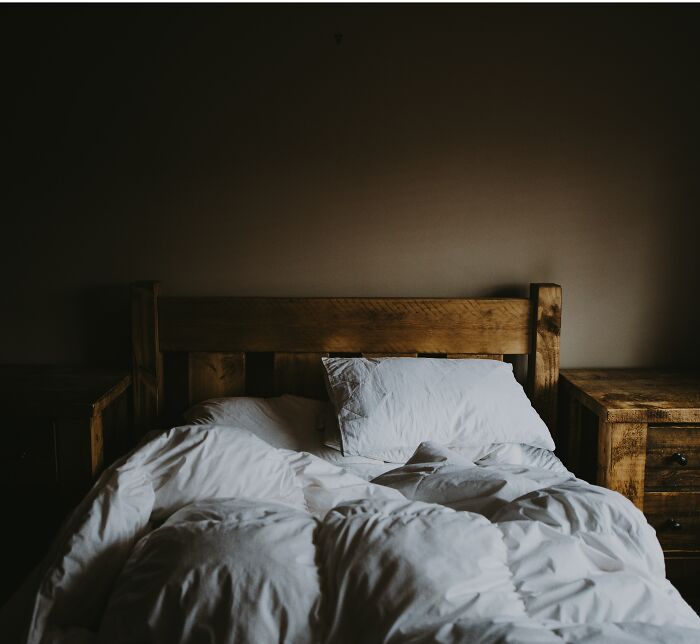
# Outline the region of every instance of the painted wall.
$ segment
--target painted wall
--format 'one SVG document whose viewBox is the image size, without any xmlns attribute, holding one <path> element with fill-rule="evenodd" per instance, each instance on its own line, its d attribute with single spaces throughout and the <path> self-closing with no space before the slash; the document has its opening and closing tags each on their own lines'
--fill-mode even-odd
<svg viewBox="0 0 700 644">
<path fill-rule="evenodd" d="M 529 281 L 557 281 L 564 289 L 562 360 L 565 367 L 689 363 L 700 358 L 697 329 L 700 322 L 698 239 L 698 59 L 696 6 L 349 6 L 84 7 L 0 7 L 0 53 L 3 92 L 2 245 L 0 269 L 5 277 L 1 321 L 0 362 L 128 363 L 127 282 L 137 279 L 161 279 L 165 294 L 471 296 L 525 293 Z"/>
</svg>

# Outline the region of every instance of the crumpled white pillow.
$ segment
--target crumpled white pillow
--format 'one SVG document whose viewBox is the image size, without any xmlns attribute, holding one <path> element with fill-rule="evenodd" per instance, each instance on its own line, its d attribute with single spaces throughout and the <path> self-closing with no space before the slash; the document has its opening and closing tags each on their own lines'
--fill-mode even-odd
<svg viewBox="0 0 700 644">
<path fill-rule="evenodd" d="M 342 442 L 343 454 L 363 456 L 403 464 L 423 441 L 433 441 L 449 447 L 485 447 L 495 443 L 519 443 L 554 450 L 554 443 L 548 430 L 513 375 L 512 365 L 501 361 L 473 359 L 393 358 L 322 358 L 326 372 L 330 397 L 336 410 Z"/>
<path fill-rule="evenodd" d="M 323 419 L 331 405 L 326 402 L 286 394 L 278 397 L 267 398 L 245 397 L 230 397 L 210 399 L 197 404 L 184 413 L 185 422 L 196 424 L 216 424 L 246 429 L 274 447 L 302 451 L 311 451 L 318 448 L 322 443 Z"/>
<path fill-rule="evenodd" d="M 337 424 L 333 407 L 330 402 L 285 394 L 278 397 L 265 398 L 249 397 L 225 397 L 206 400 L 193 406 L 184 415 L 186 422 L 199 425 L 212 424 L 227 426 L 238 431 L 248 431 L 275 448 L 311 453 L 332 464 L 348 468 L 368 479 L 377 476 L 385 470 L 383 461 L 359 456 L 343 456 L 340 448 Z"/>
</svg>

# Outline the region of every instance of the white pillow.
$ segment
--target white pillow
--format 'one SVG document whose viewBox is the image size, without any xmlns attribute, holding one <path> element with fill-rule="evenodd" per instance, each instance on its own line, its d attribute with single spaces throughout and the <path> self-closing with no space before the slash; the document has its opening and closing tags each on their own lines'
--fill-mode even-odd
<svg viewBox="0 0 700 644">
<path fill-rule="evenodd" d="M 521 386 L 514 378 L 512 365 L 500 361 L 475 359 L 391 358 L 322 358 L 328 381 L 329 395 L 336 410 L 344 455 L 357 455 L 403 464 L 423 441 L 431 441 L 451 447 L 485 448 L 493 443 L 520 443 L 553 450 L 554 444 L 546 426 L 531 405 Z"/>
<path fill-rule="evenodd" d="M 330 403 L 328 406 L 328 413 L 323 414 L 323 443 L 325 448 L 331 448 L 324 451 L 324 455 L 318 455 L 325 460 L 344 466 L 352 459 L 353 460 L 375 463 L 385 462 L 356 456 L 342 455 L 342 443 L 338 423 L 338 419 L 333 407 Z M 451 451 L 460 455 L 469 460 L 472 464 L 484 457 L 499 447 L 495 442 L 494 444 L 478 446 L 451 446 Z M 336 454 L 335 458 L 331 455 Z"/>
<path fill-rule="evenodd" d="M 342 445 L 338 423 L 337 415 L 333 404 L 329 403 L 327 411 L 323 414 L 322 419 L 323 444 L 328 447 L 338 451 L 342 453 Z"/>
<path fill-rule="evenodd" d="M 211 399 L 195 405 L 184 414 L 185 422 L 193 424 L 216 424 L 250 432 L 270 445 L 277 448 L 311 453 L 328 462 L 351 470 L 363 478 L 372 479 L 387 470 L 382 461 L 358 456 L 343 456 L 339 446 L 337 423 L 333 407 L 329 402 L 316 400 L 286 394 L 279 397 L 268 398 L 232 397 Z M 336 437 L 335 443 L 329 446 L 324 439 L 327 431 L 330 438 Z"/>
<path fill-rule="evenodd" d="M 284 395 L 279 397 L 269 398 L 233 397 L 210 399 L 196 405 L 185 413 L 185 422 L 193 424 L 216 424 L 246 429 L 274 447 L 299 451 L 311 451 L 319 448 L 322 442 L 323 420 L 330 407 L 329 403 L 290 395 Z"/>
</svg>

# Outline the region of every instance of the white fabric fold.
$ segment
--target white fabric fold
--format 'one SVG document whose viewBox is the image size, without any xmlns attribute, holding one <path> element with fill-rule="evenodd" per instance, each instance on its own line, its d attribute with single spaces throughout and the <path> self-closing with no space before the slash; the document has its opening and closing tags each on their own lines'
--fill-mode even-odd
<svg viewBox="0 0 700 644">
<path fill-rule="evenodd" d="M 530 447 L 495 449 L 475 463 L 438 444 L 422 444 L 407 464 L 369 482 L 306 453 L 273 448 L 246 431 L 211 425 L 178 427 L 158 436 L 107 470 L 59 535 L 36 584 L 23 595 L 32 615 L 25 641 L 31 644 L 121 644 L 152 641 L 186 644 L 198 642 L 382 643 L 611 642 L 700 642 L 700 620 L 664 576 L 663 554 L 654 533 L 638 510 L 622 495 L 576 480 L 551 453 Z M 3 611 L 0 624 L 3 634 L 10 616 Z"/>
</svg>

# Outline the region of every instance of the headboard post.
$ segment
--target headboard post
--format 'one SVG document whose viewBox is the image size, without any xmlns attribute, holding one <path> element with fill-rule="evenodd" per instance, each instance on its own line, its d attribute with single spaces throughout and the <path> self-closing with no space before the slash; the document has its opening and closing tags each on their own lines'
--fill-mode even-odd
<svg viewBox="0 0 700 644">
<path fill-rule="evenodd" d="M 132 357 L 133 379 L 134 440 L 138 441 L 148 431 L 157 428 L 161 413 L 163 396 L 163 373 L 162 356 L 159 344 L 158 304 L 159 282 L 154 281 L 135 282 L 131 286 Z"/>
<path fill-rule="evenodd" d="M 560 340 L 562 293 L 561 286 L 555 284 L 535 283 L 530 285 L 530 298 L 532 306 L 531 348 L 528 357 L 528 392 L 534 407 L 546 423 L 556 441 L 556 417 L 560 354 Z"/>
</svg>

